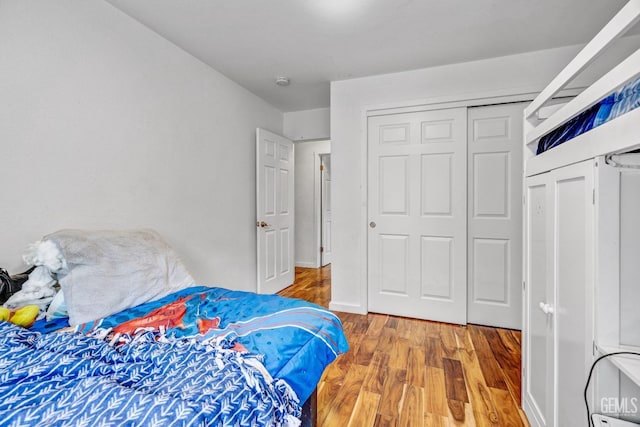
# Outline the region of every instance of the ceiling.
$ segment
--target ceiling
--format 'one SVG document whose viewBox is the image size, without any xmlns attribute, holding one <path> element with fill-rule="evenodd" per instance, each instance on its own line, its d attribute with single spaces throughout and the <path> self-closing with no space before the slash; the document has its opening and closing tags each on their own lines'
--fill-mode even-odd
<svg viewBox="0 0 640 427">
<path fill-rule="evenodd" d="M 191 0 L 107 0 L 113 5 L 284 112 L 329 107 L 329 82 L 366 76 L 468 61 L 587 42 L 627 1 L 620 0 Z M 290 87 L 275 86 L 276 76 L 288 76 L 291 80 Z"/>
</svg>

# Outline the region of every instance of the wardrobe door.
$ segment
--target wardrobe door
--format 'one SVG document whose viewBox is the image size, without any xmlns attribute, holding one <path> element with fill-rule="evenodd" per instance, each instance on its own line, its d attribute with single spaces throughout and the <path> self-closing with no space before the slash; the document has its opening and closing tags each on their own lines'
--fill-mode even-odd
<svg viewBox="0 0 640 427">
<path fill-rule="evenodd" d="M 589 367 L 593 359 L 593 285 L 594 257 L 593 244 L 595 235 L 594 220 L 594 162 L 589 160 L 526 179 L 525 254 L 525 309 L 523 339 L 523 406 L 532 426 L 559 427 L 584 426 L 586 417 L 583 393 Z"/>
<path fill-rule="evenodd" d="M 593 253 L 594 227 L 594 164 L 592 160 L 554 170 L 555 216 L 556 225 L 554 254 L 556 299 L 553 308 L 553 315 L 555 319 L 556 337 L 555 341 L 557 393 L 556 397 L 557 421 L 555 425 L 564 427 L 584 426 L 587 418 L 583 394 L 585 384 L 593 353 L 593 303 L 592 299 L 594 262 Z"/>
<path fill-rule="evenodd" d="M 553 319 L 548 309 L 553 303 L 553 252 L 550 244 L 553 240 L 553 189 L 551 175 L 549 173 L 526 179 L 525 252 L 525 301 L 523 337 L 523 406 L 532 426 L 553 426 L 553 411 L 554 399 L 553 376 L 554 372 L 553 357 Z"/>
</svg>

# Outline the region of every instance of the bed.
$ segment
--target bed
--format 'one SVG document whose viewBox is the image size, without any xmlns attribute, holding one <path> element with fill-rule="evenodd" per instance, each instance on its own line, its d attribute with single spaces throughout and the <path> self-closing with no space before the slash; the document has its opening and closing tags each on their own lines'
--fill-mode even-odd
<svg viewBox="0 0 640 427">
<path fill-rule="evenodd" d="M 321 307 L 301 300 L 189 284 L 171 250 L 161 258 L 141 255 L 139 246 L 111 244 L 92 250 L 84 232 L 66 230 L 46 237 L 64 249 L 66 271 L 58 276 L 63 291 L 74 297 L 82 315 L 38 320 L 29 330 L 0 321 L 0 425 L 264 425 L 285 426 L 314 425 L 315 388 L 326 366 L 349 348 L 337 315 Z M 82 290 L 91 287 L 88 276 L 103 289 L 108 275 L 122 283 L 123 271 L 132 268 L 144 270 L 147 264 L 155 269 L 158 264 L 165 270 L 159 276 L 169 276 L 181 283 L 179 288 L 164 287 L 162 293 L 143 291 L 145 301 L 89 320 L 92 300 L 82 296 Z M 160 239 L 155 232 L 134 232 L 145 244 Z M 127 265 L 127 249 L 139 254 L 134 264 Z M 114 289 L 111 294 L 129 295 L 134 292 Z M 86 253 L 97 259 L 89 269 Z M 110 251 L 117 251 L 116 264 L 110 262 Z M 94 303 L 96 314 L 106 308 Z M 114 287 L 131 285 L 109 283 Z"/>
<path fill-rule="evenodd" d="M 612 57 L 619 56 L 621 52 L 632 52 L 599 78 L 543 121 L 539 120 L 538 115 L 545 107 L 553 103 L 555 98 L 575 94 L 576 89 L 568 87 L 580 73 L 591 66 L 604 52 L 614 51 L 613 44 L 638 22 L 637 16 L 640 6 L 636 0 L 631 0 L 576 56 L 543 90 L 524 111 L 525 156 L 525 176 L 535 176 L 574 163 L 610 154 L 632 151 L 640 146 L 637 140 L 637 125 L 640 121 L 640 60 L 640 54 L 633 42 L 627 42 L 628 47 L 619 49 Z"/>
<path fill-rule="evenodd" d="M 604 98 L 599 100 L 584 111 L 578 114 L 557 128 L 541 137 L 538 143 L 536 154 L 541 154 L 572 139 L 600 126 L 640 107 L 640 76 L 624 85 Z"/>
<path fill-rule="evenodd" d="M 524 111 L 524 191 L 525 197 L 523 265 L 522 406 L 531 426 L 594 426 L 592 415 L 598 412 L 622 418 L 629 416 L 640 422 L 637 411 L 624 413 L 624 408 L 609 409 L 607 402 L 637 401 L 640 396 L 640 371 L 637 359 L 611 356 L 620 351 L 637 353 L 640 346 L 638 299 L 640 235 L 637 219 L 640 214 L 640 66 L 640 39 L 637 35 L 624 39 L 619 39 L 640 21 L 640 0 L 630 0 L 542 91 Z M 581 72 L 591 66 L 599 56 L 609 65 L 616 56 L 619 62 L 608 67 L 608 71 L 541 122 L 547 111 L 542 110 L 567 94 L 567 88 Z M 599 360 L 607 360 L 594 368 Z"/>
</svg>

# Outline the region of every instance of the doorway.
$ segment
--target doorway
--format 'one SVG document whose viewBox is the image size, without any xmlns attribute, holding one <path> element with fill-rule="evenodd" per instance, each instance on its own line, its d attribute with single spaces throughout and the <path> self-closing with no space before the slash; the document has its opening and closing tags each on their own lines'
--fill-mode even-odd
<svg viewBox="0 0 640 427">
<path fill-rule="evenodd" d="M 331 263 L 332 255 L 332 241 L 331 237 L 332 229 L 331 190 L 331 157 L 329 153 L 319 154 L 320 160 L 320 201 L 319 218 L 321 242 L 320 249 L 320 263 L 323 267 Z"/>
<path fill-rule="evenodd" d="M 295 267 L 312 268 L 320 268 L 323 263 L 330 262 L 331 234 L 331 223 L 323 225 L 323 217 L 330 216 L 331 200 L 330 173 L 324 175 L 326 180 L 323 186 L 323 176 L 321 168 L 325 167 L 330 170 L 330 141 L 302 141 L 294 143 L 296 168 L 295 191 L 296 223 L 295 246 Z M 322 207 L 329 209 L 329 215 L 322 215 Z M 322 162 L 323 158 L 327 164 L 323 167 Z M 328 249 L 328 254 L 324 252 Z"/>
</svg>

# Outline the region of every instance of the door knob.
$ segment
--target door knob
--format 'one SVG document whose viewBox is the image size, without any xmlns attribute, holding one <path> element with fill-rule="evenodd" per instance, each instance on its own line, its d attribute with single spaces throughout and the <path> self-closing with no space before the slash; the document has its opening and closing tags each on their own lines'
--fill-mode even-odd
<svg viewBox="0 0 640 427">
<path fill-rule="evenodd" d="M 548 303 L 540 302 L 539 305 L 539 307 L 544 314 L 552 314 L 554 311 L 553 307 L 549 304 Z"/>
<path fill-rule="evenodd" d="M 370 228 L 375 228 L 377 224 L 373 221 L 372 220 L 369 224 Z"/>
<path fill-rule="evenodd" d="M 272 226 L 264 221 L 260 221 L 256 223 L 257 226 L 263 228 Z"/>
</svg>

